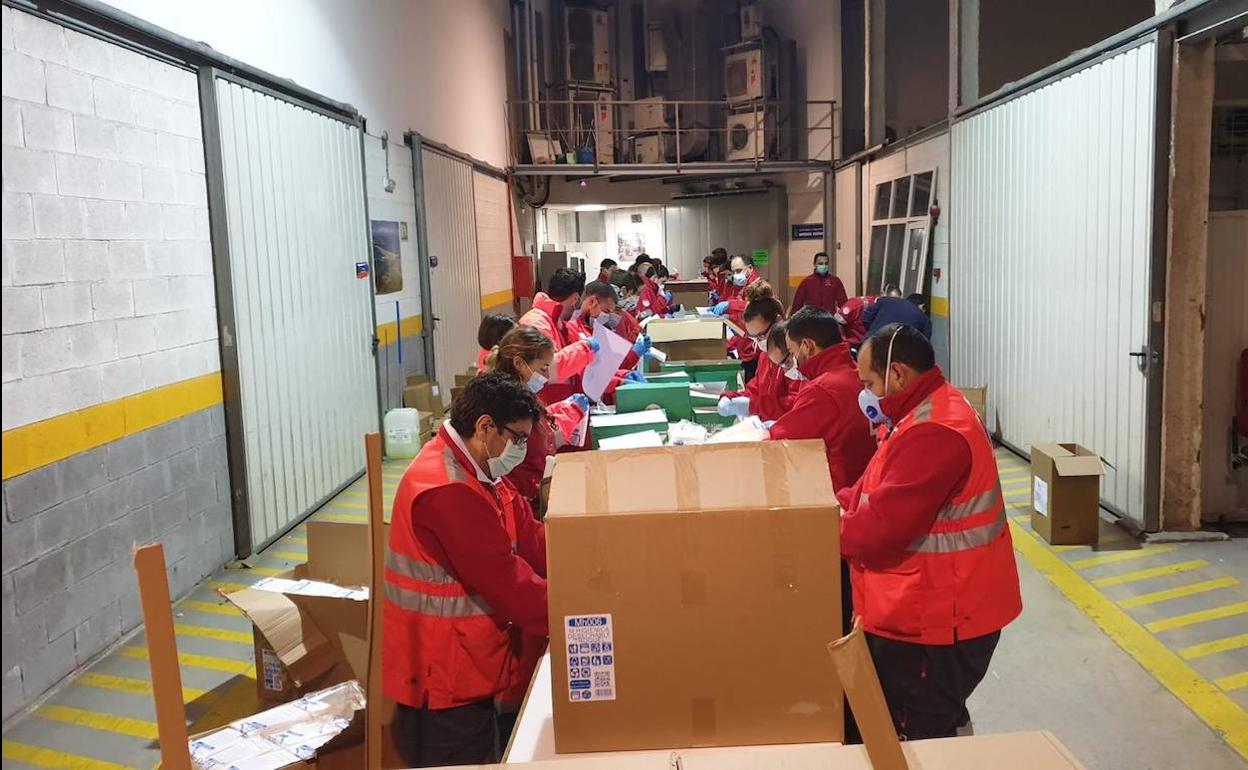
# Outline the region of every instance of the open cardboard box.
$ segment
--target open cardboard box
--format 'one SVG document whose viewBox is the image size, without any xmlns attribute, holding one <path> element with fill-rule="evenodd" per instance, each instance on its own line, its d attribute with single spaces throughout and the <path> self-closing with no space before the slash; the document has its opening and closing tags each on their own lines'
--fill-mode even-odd
<svg viewBox="0 0 1248 770">
<path fill-rule="evenodd" d="M 1036 444 L 1031 447 L 1032 507 L 1031 522 L 1033 529 L 1051 545 L 1095 545 L 1099 539 L 1099 516 L 1100 480 L 1104 472 L 1101 458 L 1094 452 L 1074 443 Z"/>
<path fill-rule="evenodd" d="M 730 329 L 735 333 L 745 337 L 745 331 L 732 322 L 722 318 L 696 317 L 679 319 L 651 318 L 646 320 L 645 329 L 655 347 L 666 353 L 669 360 L 723 359 L 727 357 L 726 330 Z"/>
<path fill-rule="evenodd" d="M 228 767 L 274 770 L 284 767 L 381 770 L 384 754 L 391 755 L 393 744 L 383 729 L 392 719 L 392 707 L 381 694 L 380 652 L 381 612 L 377 602 L 353 600 L 353 604 L 333 610 L 348 616 L 363 609 L 366 619 L 362 644 L 357 636 L 331 632 L 340 639 L 307 644 L 309 671 L 324 665 L 323 660 L 338 658 L 361 672 L 361 676 L 256 715 L 240 716 L 225 729 L 198 735 L 193 743 L 188 733 L 172 608 L 162 546 L 158 543 L 136 549 L 134 562 L 137 574 L 152 677 L 162 769 L 189 770 L 193 767 L 221 766 L 207 761 L 192 764 L 193 750 L 204 756 L 209 738 L 231 751 Z M 382 465 L 381 436 L 375 433 L 365 436 L 369 494 L 367 535 L 368 593 L 375 597 L 383 584 Z M 300 610 L 291 616 L 288 607 L 279 607 L 276 613 L 304 630 L 305 607 L 343 600 L 343 595 L 317 596 L 288 592 L 284 595 L 299 604 Z M 272 597 L 251 597 L 262 602 Z M 349 624 L 358 629 L 360 624 L 354 620 Z M 282 637 L 293 640 L 293 632 Z"/>
</svg>

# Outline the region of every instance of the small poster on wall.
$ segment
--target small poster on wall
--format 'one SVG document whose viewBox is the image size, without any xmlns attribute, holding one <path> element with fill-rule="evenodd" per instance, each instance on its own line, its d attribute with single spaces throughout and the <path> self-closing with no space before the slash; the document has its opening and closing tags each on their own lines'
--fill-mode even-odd
<svg viewBox="0 0 1248 770">
<path fill-rule="evenodd" d="M 400 236 L 400 227 L 398 222 L 390 221 L 372 220 L 371 226 L 376 294 L 381 295 L 400 291 L 403 285 L 401 261 Z"/>
<path fill-rule="evenodd" d="M 640 232 L 622 232 L 617 234 L 618 254 L 617 259 L 622 264 L 630 264 L 634 262 L 636 257 L 646 252 L 644 234 Z"/>
</svg>

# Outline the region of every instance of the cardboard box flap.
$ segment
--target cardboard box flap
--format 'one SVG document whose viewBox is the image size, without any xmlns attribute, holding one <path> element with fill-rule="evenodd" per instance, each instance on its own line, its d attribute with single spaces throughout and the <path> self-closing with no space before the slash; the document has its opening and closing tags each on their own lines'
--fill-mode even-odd
<svg viewBox="0 0 1248 770">
<path fill-rule="evenodd" d="M 646 325 L 646 332 L 654 343 L 674 342 L 692 340 L 717 340 L 723 338 L 725 322 L 721 319 L 656 319 Z"/>
<path fill-rule="evenodd" d="M 663 409 L 647 409 L 633 412 L 618 414 L 595 414 L 590 416 L 590 426 L 600 428 L 639 425 L 652 425 L 661 424 L 665 426 L 668 422 L 667 415 Z"/>
<path fill-rule="evenodd" d="M 614 450 L 610 452 L 587 452 L 562 455 L 555 469 L 547 517 L 586 515 L 711 511 L 755 508 L 824 507 L 835 504 L 823 442 L 814 440 Z"/>
<path fill-rule="evenodd" d="M 1064 477 L 1087 476 L 1100 476 L 1104 474 L 1103 466 L 1099 457 L 1092 455 L 1081 455 L 1077 456 L 1057 457 L 1053 459 L 1055 469 L 1058 475 Z"/>
<path fill-rule="evenodd" d="M 1057 443 L 1041 443 L 1039 444 L 1033 444 L 1031 448 L 1033 453 L 1038 452 L 1049 457 L 1057 457 L 1072 456 L 1074 453 L 1065 445 Z"/>
<path fill-rule="evenodd" d="M 328 581 L 343 586 L 358 586 L 367 585 L 370 579 L 368 559 L 368 528 L 362 523 L 321 521 L 309 521 L 306 526 L 307 548 L 306 575 L 316 580 Z M 388 522 L 384 528 L 388 533 Z"/>
</svg>

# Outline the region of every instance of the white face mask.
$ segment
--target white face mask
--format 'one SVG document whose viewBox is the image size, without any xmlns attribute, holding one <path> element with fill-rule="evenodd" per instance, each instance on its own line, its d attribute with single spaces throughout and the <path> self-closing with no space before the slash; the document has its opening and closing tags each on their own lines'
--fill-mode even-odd
<svg viewBox="0 0 1248 770">
<path fill-rule="evenodd" d="M 620 321 L 620 316 L 615 313 L 604 313 L 599 318 L 605 327 L 612 330 L 616 329 Z"/>
<path fill-rule="evenodd" d="M 741 287 L 746 285 L 748 274 L 745 272 L 741 272 L 732 274 L 732 283 L 736 286 Z"/>
<path fill-rule="evenodd" d="M 501 456 L 488 459 L 488 469 L 491 476 L 495 479 L 501 478 L 509 473 L 525 459 L 528 447 L 524 444 L 516 444 L 509 438 Z"/>
<path fill-rule="evenodd" d="M 891 426 L 892 420 L 882 411 L 881 400 L 888 395 L 888 374 L 891 368 L 891 357 L 894 340 L 900 330 L 900 326 L 890 338 L 884 372 L 885 392 L 883 397 L 875 395 L 869 388 L 864 387 L 858 398 L 860 409 L 872 425 L 886 424 Z M 871 354 L 874 356 L 874 349 Z"/>
<path fill-rule="evenodd" d="M 548 378 L 537 372 L 534 371 L 526 383 L 527 388 L 533 393 L 537 393 L 543 389 L 548 382 Z"/>
<path fill-rule="evenodd" d="M 794 360 L 790 359 L 787 365 L 782 365 L 785 377 L 794 381 L 805 381 L 807 378 L 802 373 Z"/>
</svg>

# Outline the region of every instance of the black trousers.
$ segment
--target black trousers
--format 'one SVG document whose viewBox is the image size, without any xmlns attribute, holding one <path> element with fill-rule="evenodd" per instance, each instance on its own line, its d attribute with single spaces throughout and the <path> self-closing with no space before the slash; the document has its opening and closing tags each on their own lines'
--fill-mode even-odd
<svg viewBox="0 0 1248 770">
<path fill-rule="evenodd" d="M 493 699 L 487 699 L 465 706 L 441 710 L 430 710 L 398 704 L 395 719 L 395 739 L 398 751 L 404 762 L 411 767 L 430 767 L 460 765 L 493 764 L 501 759 L 499 722 Z"/>
<path fill-rule="evenodd" d="M 954 736 L 958 728 L 970 721 L 965 703 L 985 675 L 1000 637 L 998 632 L 946 646 L 924 645 L 898 641 L 866 633 L 865 637 L 880 679 L 881 686 L 899 736 L 903 741 Z"/>
</svg>

